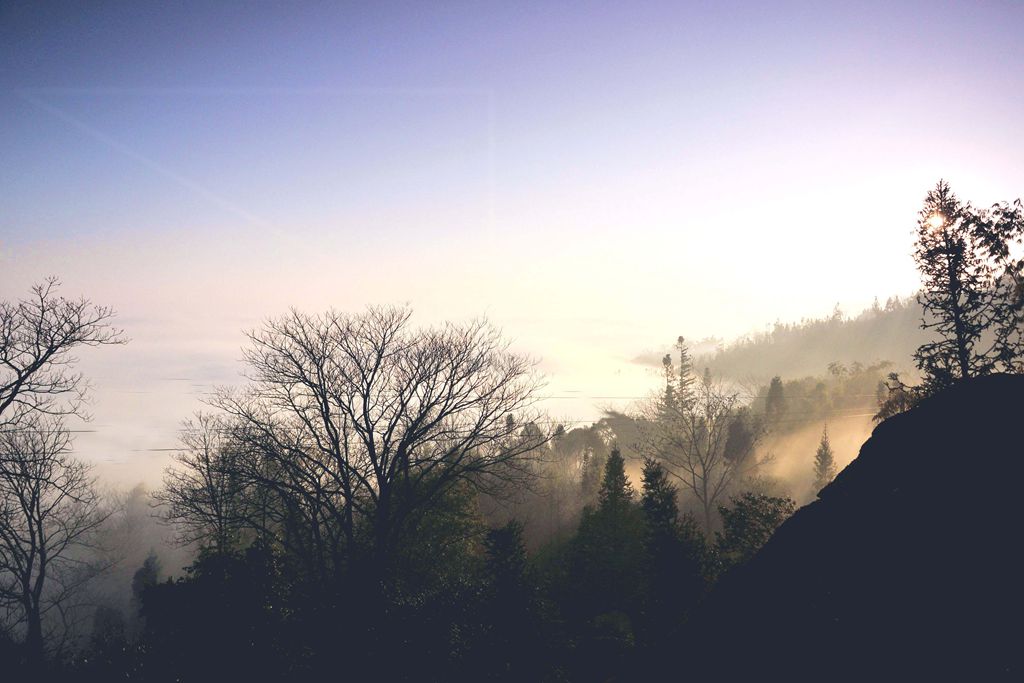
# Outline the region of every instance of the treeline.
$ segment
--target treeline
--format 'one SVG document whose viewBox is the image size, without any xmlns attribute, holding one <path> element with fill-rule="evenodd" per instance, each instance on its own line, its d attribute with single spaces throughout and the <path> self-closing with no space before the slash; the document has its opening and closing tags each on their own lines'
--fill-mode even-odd
<svg viewBox="0 0 1024 683">
<path fill-rule="evenodd" d="M 775 323 L 769 331 L 750 335 L 734 342 L 712 355 L 699 359 L 700 363 L 709 367 L 717 374 L 738 379 L 776 375 L 795 377 L 820 374 L 829 364 L 837 362 L 849 367 L 857 363 L 872 365 L 886 361 L 904 365 L 918 347 L 929 337 L 920 327 L 921 309 L 914 298 L 889 297 L 883 304 L 875 300 L 872 306 L 853 316 L 847 316 L 837 307 L 830 316 L 804 320 L 799 323 Z"/>
<path fill-rule="evenodd" d="M 751 556 L 793 509 L 792 501 L 747 492 L 721 507 L 724 527 L 709 540 L 691 517 L 678 514 L 675 488 L 662 468 L 652 461 L 647 463 L 637 491 L 626 474 L 621 454 L 614 449 L 605 462 L 595 503 L 586 506 L 576 529 L 564 539 L 546 544 L 538 553 L 527 553 L 518 521 L 489 527 L 465 490 L 453 490 L 426 513 L 390 563 L 387 575 L 373 577 L 384 592 L 369 599 L 374 583 L 353 585 L 351 576 L 330 591 L 301 577 L 285 549 L 258 541 L 229 551 L 203 550 L 184 578 L 159 583 L 148 564 L 138 571 L 132 590 L 139 596 L 142 630 L 135 637 L 108 611 L 99 611 L 90 645 L 66 672 L 99 680 L 214 680 L 225 676 L 280 680 L 303 680 L 336 673 L 340 666 L 350 676 L 398 680 L 598 680 L 626 678 L 642 664 L 642 654 L 667 644 L 721 574 Z"/>
<path fill-rule="evenodd" d="M 852 316 L 845 313 L 837 306 L 829 316 L 804 319 L 796 323 L 776 322 L 766 331 L 746 335 L 727 344 L 718 341 L 701 343 L 695 348 L 702 349 L 695 356 L 695 364 L 700 368 L 708 367 L 714 375 L 737 381 L 763 383 L 773 376 L 792 377 L 819 376 L 829 364 L 837 362 L 849 367 L 856 363 L 871 365 L 887 361 L 903 372 L 912 368 L 911 357 L 917 348 L 929 339 L 929 334 L 920 328 L 922 309 L 914 297 L 894 297 L 881 302 L 876 299 L 872 306 Z M 657 367 L 660 363 L 660 354 L 650 353 L 639 357 L 636 361 Z M 715 350 L 706 350 L 711 345 Z"/>
<path fill-rule="evenodd" d="M 227 676 L 302 680 L 338 672 L 396 680 L 590 680 L 635 667 L 637 654 L 670 637 L 722 572 L 747 558 L 794 507 L 789 500 L 743 490 L 759 463 L 755 448 L 771 421 L 709 375 L 694 376 L 685 344 L 680 343 L 678 366 L 666 362 L 664 391 L 636 416 L 612 415 L 590 427 L 566 431 L 533 409 L 537 381 L 531 360 L 514 353 L 486 322 L 415 329 L 407 309 L 372 308 L 361 314 L 287 315 L 252 333 L 245 356 L 250 384 L 210 397 L 215 412 L 198 415 L 182 429 L 182 450 L 152 500 L 154 510 L 196 554 L 183 577 L 167 578 L 155 553 L 140 561 L 138 539 L 133 539 L 134 572 L 111 546 L 110 539 L 130 540 L 141 492 L 117 504 L 100 494 L 86 467 L 68 453 L 68 433 L 58 416 L 77 409 L 55 389 L 78 381 L 59 367 L 9 390 L 14 399 L 1 455 L 5 501 L 43 500 L 4 517 L 5 625 L 5 656 L 29 676 L 62 675 L 101 680 L 210 680 Z M 55 330 L 54 346 L 69 359 L 60 334 L 80 324 L 50 285 L 12 310 L 11 319 L 27 336 L 42 328 Z M 131 578 L 129 600 L 108 600 L 84 587 L 116 567 Z M 93 321 L 96 344 L 120 340 L 103 318 Z M 639 493 L 629 479 L 623 449 L 642 471 Z M 46 380 L 49 393 L 37 401 L 23 388 Z M 25 344 L 23 361 L 28 368 L 35 345 Z M 520 516 L 531 528 L 529 556 Z M 679 513 L 679 497 L 695 511 Z"/>
</svg>

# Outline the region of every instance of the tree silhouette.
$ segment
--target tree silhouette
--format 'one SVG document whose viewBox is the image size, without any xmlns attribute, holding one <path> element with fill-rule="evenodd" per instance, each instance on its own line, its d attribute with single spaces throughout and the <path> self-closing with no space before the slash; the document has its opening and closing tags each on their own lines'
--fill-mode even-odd
<svg viewBox="0 0 1024 683">
<path fill-rule="evenodd" d="M 680 524 L 675 486 L 670 482 L 664 469 L 657 461 L 648 458 L 644 461 L 641 506 L 644 516 L 645 570 L 647 588 L 644 620 L 647 638 L 653 641 L 667 638 L 689 608 L 693 606 L 703 590 L 702 561 L 703 537 Z"/>
<path fill-rule="evenodd" d="M 245 353 L 252 382 L 244 392 L 223 392 L 213 399 L 229 441 L 227 450 L 214 443 L 212 454 L 224 466 L 224 454 L 231 454 L 231 480 L 208 468 L 203 458 L 179 462 L 191 473 L 183 480 L 171 476 L 166 496 L 197 524 L 221 523 L 222 513 L 213 509 L 215 500 L 203 492 L 212 473 L 225 496 L 240 484 L 249 492 L 270 493 L 277 501 L 274 506 L 246 505 L 246 524 L 254 528 L 266 522 L 273 527 L 258 532 L 285 541 L 319 579 L 332 584 L 353 562 L 365 564 L 371 575 L 393 555 L 406 523 L 463 481 L 487 491 L 531 476 L 530 454 L 547 440 L 537 429 L 523 430 L 520 425 L 529 424 L 537 381 L 530 358 L 511 353 L 495 328 L 482 321 L 431 329 L 412 329 L 408 308 L 373 308 L 354 316 L 333 312 L 314 317 L 295 311 L 250 334 L 250 346 Z"/>
<path fill-rule="evenodd" d="M 712 380 L 707 370 L 702 379 L 692 383 L 692 398 L 673 407 L 660 401 L 648 409 L 644 447 L 665 465 L 666 470 L 701 504 L 705 533 L 711 534 L 715 505 L 741 475 L 751 472 L 762 463 L 755 457 L 756 446 L 763 432 L 762 425 L 756 423 L 742 404 L 738 393 L 730 391 Z"/>
<path fill-rule="evenodd" d="M 72 300 L 59 296 L 60 280 L 51 277 L 33 288 L 28 298 L 14 302 L 0 301 L 0 427 L 15 426 L 24 415 L 41 414 L 55 416 L 81 414 L 87 386 L 82 375 L 72 369 L 77 359 L 73 355 L 75 348 L 126 343 L 123 333 L 109 324 L 114 314 L 111 308 L 95 305 L 83 298 Z"/>
<path fill-rule="evenodd" d="M 625 462 L 618 447 L 613 448 L 605 464 L 604 474 L 598 494 L 599 510 L 612 510 L 623 509 L 633 501 L 634 492 L 625 472 Z"/>
<path fill-rule="evenodd" d="M 538 651 L 543 645 L 539 640 L 539 617 L 536 601 L 536 588 L 529 573 L 522 524 L 513 520 L 504 525 L 488 531 L 483 542 L 485 553 L 485 594 L 482 606 L 482 620 L 488 629 L 485 645 L 477 655 L 479 669 L 489 680 L 510 681 L 532 678 L 531 673 L 539 670 Z"/>
<path fill-rule="evenodd" d="M 1018 199 L 1012 202 L 999 202 L 979 217 L 974 223 L 975 233 L 995 272 L 995 298 L 997 302 L 997 318 L 993 326 L 996 337 L 996 352 L 1003 370 L 1013 373 L 1024 373 L 1024 204 Z"/>
<path fill-rule="evenodd" d="M 732 566 L 746 562 L 763 546 L 775 531 L 795 510 L 795 501 L 788 498 L 776 497 L 750 492 L 746 492 L 731 499 L 730 505 L 718 508 L 723 521 L 723 532 L 716 535 L 719 554 L 726 567 Z"/>
<path fill-rule="evenodd" d="M 43 662 L 48 643 L 56 647 L 68 633 L 71 603 L 80 587 L 95 576 L 101 567 L 91 562 L 87 553 L 95 539 L 95 533 L 106 518 L 88 466 L 69 455 L 70 437 L 59 418 L 34 415 L 29 419 L 23 416 L 19 429 L 0 432 L 0 605 L 23 630 L 26 659 L 32 666 Z"/>
<path fill-rule="evenodd" d="M 775 376 L 771 380 L 766 398 L 765 407 L 765 413 L 770 423 L 773 424 L 777 423 L 786 412 L 786 402 L 782 380 L 780 376 Z"/>
<path fill-rule="evenodd" d="M 174 463 L 165 470 L 163 488 L 155 494 L 155 499 L 164 504 L 162 512 L 165 519 L 175 525 L 183 544 L 195 543 L 219 553 L 228 553 L 235 549 L 243 529 L 248 526 L 263 529 L 269 526 L 266 518 L 269 514 L 265 505 L 256 507 L 267 498 L 259 491 L 246 488 L 248 480 L 238 450 L 238 445 L 231 437 L 231 422 L 221 416 L 200 413 L 195 419 L 184 423 L 181 435 L 183 450 L 173 455 Z M 260 518 L 259 512 L 268 512 Z M 256 520 L 254 525 L 246 520 Z"/>
<path fill-rule="evenodd" d="M 826 426 L 823 430 L 819 445 L 815 454 L 814 463 L 814 490 L 819 491 L 832 481 L 835 476 L 835 465 L 834 454 L 831 447 Z"/>
<path fill-rule="evenodd" d="M 625 471 L 623 458 L 618 449 L 614 447 L 606 463 L 597 506 L 585 509 L 570 549 L 567 578 L 569 585 L 564 590 L 563 606 L 581 643 L 577 650 L 581 678 L 604 675 L 622 665 L 635 643 L 637 625 L 641 616 L 645 577 L 644 558 L 643 515 L 633 499 L 634 493 Z"/>
<path fill-rule="evenodd" d="M 646 457 L 642 474 L 642 489 L 641 504 L 647 524 L 648 534 L 658 537 L 665 536 L 675 535 L 678 516 L 678 506 L 676 500 L 676 487 L 669 482 L 667 474 L 662 466 L 655 460 Z"/>
<path fill-rule="evenodd" d="M 928 193 L 919 215 L 914 257 L 922 277 L 922 288 L 917 297 L 923 311 L 921 327 L 937 336 L 919 347 L 913 356 L 924 380 L 920 386 L 909 386 L 895 373 L 890 375 L 887 384 L 888 396 L 881 403 L 876 419 L 881 419 L 909 409 L 923 398 L 964 379 L 999 372 L 1024 372 L 1024 258 L 1020 255 L 1024 242 L 1024 215 L 1020 201 L 996 204 L 989 210 L 980 210 L 960 200 L 943 179 Z"/>
<path fill-rule="evenodd" d="M 957 380 L 990 373 L 995 369 L 998 358 L 994 342 L 982 338 L 983 334 L 996 318 L 993 270 L 984 256 L 982 244 L 974 227 L 978 219 L 977 212 L 968 204 L 962 203 L 945 181 L 941 180 L 928 194 L 919 214 L 914 256 L 922 277 L 922 289 L 917 298 L 924 311 L 923 328 L 936 332 L 938 340 L 921 345 L 914 357 L 929 392 L 948 386 Z"/>
</svg>

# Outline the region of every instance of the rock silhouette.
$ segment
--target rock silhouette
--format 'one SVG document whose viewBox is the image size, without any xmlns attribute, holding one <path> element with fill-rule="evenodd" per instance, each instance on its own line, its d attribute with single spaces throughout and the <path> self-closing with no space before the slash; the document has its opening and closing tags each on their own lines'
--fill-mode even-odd
<svg viewBox="0 0 1024 683">
<path fill-rule="evenodd" d="M 703 679 L 734 680 L 753 674 L 768 680 L 832 679 L 988 680 L 1021 676 L 1022 487 L 1024 478 L 1024 376 L 996 375 L 965 381 L 880 424 L 855 459 L 818 497 L 784 524 L 751 562 L 725 577 L 691 624 L 688 640 L 694 643 Z"/>
</svg>

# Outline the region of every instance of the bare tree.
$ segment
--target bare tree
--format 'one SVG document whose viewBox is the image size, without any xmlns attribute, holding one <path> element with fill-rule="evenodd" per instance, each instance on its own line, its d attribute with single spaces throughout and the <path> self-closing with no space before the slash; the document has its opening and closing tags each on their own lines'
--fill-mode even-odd
<svg viewBox="0 0 1024 683">
<path fill-rule="evenodd" d="M 96 531 L 106 518 L 88 466 L 69 455 L 70 437 L 58 418 L 35 415 L 22 421 L 18 428 L 0 432 L 0 604 L 4 609 L 8 627 L 22 631 L 27 656 L 30 661 L 41 661 L 47 644 L 59 644 L 71 630 L 72 602 L 78 588 L 95 575 L 98 568 L 89 561 L 89 552 Z"/>
<path fill-rule="evenodd" d="M 125 343 L 122 332 L 109 324 L 114 314 L 111 308 L 95 305 L 83 298 L 72 300 L 58 295 L 60 283 L 56 278 L 50 278 L 32 288 L 30 297 L 14 302 L 0 301 L 0 429 L 15 424 L 28 412 L 55 415 L 80 414 L 87 386 L 81 374 L 71 368 L 77 360 L 71 352 L 78 347 Z"/>
<path fill-rule="evenodd" d="M 274 492 L 276 503 L 249 505 L 247 521 L 254 526 L 271 523 L 278 540 L 309 562 L 308 569 L 326 579 L 367 550 L 376 567 L 389 556 L 408 522 L 454 487 L 466 483 L 488 492 L 531 475 L 530 454 L 548 439 L 542 432 L 522 429 L 535 417 L 532 411 L 538 381 L 530 358 L 510 352 L 498 332 L 484 321 L 422 329 L 412 328 L 407 308 L 371 308 L 359 315 L 332 312 L 314 317 L 295 311 L 248 335 L 252 345 L 245 351 L 251 385 L 241 392 L 222 391 L 212 403 L 224 413 L 221 428 L 233 450 L 232 471 L 242 473 L 247 492 Z M 205 442 L 178 464 L 192 473 L 169 475 L 167 493 L 198 492 L 178 502 L 178 513 L 200 522 L 213 510 L 212 497 L 200 490 L 230 491 L 230 485 L 216 473 Z"/>
<path fill-rule="evenodd" d="M 711 535 L 715 506 L 738 480 L 758 467 L 764 461 L 755 457 L 756 446 L 763 432 L 763 427 L 744 406 L 739 393 L 732 392 L 706 375 L 689 385 L 689 399 L 667 404 L 660 400 L 650 407 L 645 422 L 645 446 L 700 504 L 706 532 Z"/>
<path fill-rule="evenodd" d="M 200 413 L 183 425 L 181 440 L 183 449 L 174 456 L 174 464 L 165 470 L 163 488 L 154 495 L 155 500 L 164 505 L 163 516 L 178 528 L 180 542 L 186 545 L 194 543 L 204 544 L 221 553 L 229 551 L 235 547 L 240 533 L 247 525 L 246 502 L 254 493 L 246 490 L 246 482 L 230 432 L 228 420 L 223 416 Z"/>
</svg>

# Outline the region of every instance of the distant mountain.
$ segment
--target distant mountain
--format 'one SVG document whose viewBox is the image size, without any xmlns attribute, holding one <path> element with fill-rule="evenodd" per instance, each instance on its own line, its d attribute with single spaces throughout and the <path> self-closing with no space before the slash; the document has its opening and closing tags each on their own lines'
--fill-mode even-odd
<svg viewBox="0 0 1024 683">
<path fill-rule="evenodd" d="M 921 309 L 914 299 L 891 298 L 885 304 L 872 307 L 849 319 L 838 311 L 829 317 L 804 320 L 798 323 L 776 323 L 770 331 L 750 335 L 708 352 L 706 343 L 698 342 L 691 347 L 695 359 L 694 366 L 700 370 L 708 366 L 714 374 L 730 379 L 763 383 L 775 375 L 790 378 L 824 375 L 830 362 L 839 362 L 848 366 L 856 362 L 867 365 L 883 361 L 892 361 L 895 369 L 904 372 L 913 369 L 912 354 L 929 337 L 920 329 Z M 665 351 L 648 353 L 636 358 L 637 362 L 659 367 Z"/>
<path fill-rule="evenodd" d="M 785 522 L 753 560 L 725 577 L 691 624 L 691 632 L 684 635 L 692 652 L 702 653 L 682 666 L 692 680 L 839 680 L 1020 680 L 1024 651 L 1020 647 L 1022 520 L 1020 503 L 1024 476 L 1024 444 L 1020 430 L 1024 391 L 1024 377 L 999 375 L 964 382 L 879 425 L 853 462 L 810 503 Z"/>
</svg>

